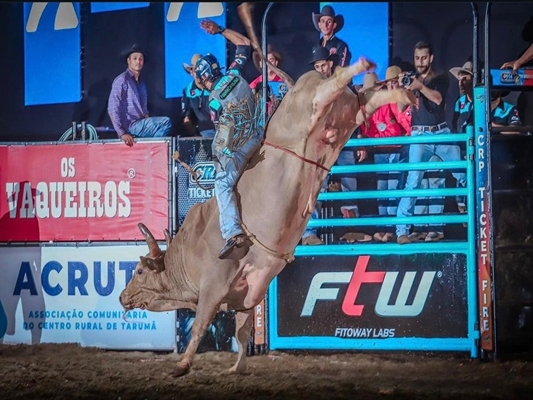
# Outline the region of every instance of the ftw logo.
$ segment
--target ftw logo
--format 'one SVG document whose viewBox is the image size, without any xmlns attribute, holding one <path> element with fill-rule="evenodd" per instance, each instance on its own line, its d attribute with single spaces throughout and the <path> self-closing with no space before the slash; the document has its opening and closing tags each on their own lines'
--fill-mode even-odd
<svg viewBox="0 0 533 400">
<path fill-rule="evenodd" d="M 348 316 L 362 316 L 364 305 L 356 304 L 357 297 L 363 283 L 382 284 L 375 307 L 376 314 L 386 317 L 413 317 L 419 315 L 425 306 L 436 271 L 424 271 L 412 305 L 407 305 L 407 300 L 413 288 L 413 284 L 417 271 L 407 271 L 401 284 L 395 304 L 389 304 L 392 296 L 393 289 L 400 273 L 396 271 L 387 272 L 379 271 L 368 272 L 367 268 L 370 256 L 359 256 L 353 273 L 349 272 L 322 272 L 314 275 L 300 316 L 312 316 L 317 300 L 323 300 L 336 301 L 338 296 L 339 288 L 323 288 L 322 285 L 326 283 L 343 284 L 349 284 L 342 306 L 342 311 Z"/>
<path fill-rule="evenodd" d="M 206 184 L 214 184 L 215 180 L 216 174 L 215 168 L 213 162 L 199 162 L 194 165 L 192 169 L 196 173 L 199 183 L 203 185 Z M 196 184 L 192 174 L 189 174 L 189 184 Z"/>
</svg>

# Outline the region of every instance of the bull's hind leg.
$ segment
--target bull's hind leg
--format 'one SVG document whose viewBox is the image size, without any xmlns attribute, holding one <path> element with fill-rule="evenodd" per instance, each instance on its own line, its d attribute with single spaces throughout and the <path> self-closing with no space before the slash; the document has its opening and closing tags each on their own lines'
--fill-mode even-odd
<svg viewBox="0 0 533 400">
<path fill-rule="evenodd" d="M 236 313 L 235 318 L 236 327 L 235 334 L 238 344 L 238 357 L 235 365 L 230 368 L 228 372 L 233 373 L 238 373 L 240 374 L 246 372 L 246 351 L 248 342 L 250 338 L 251 329 L 253 320 L 253 309 L 245 311 L 240 311 Z"/>
<path fill-rule="evenodd" d="M 194 320 L 191 331 L 191 338 L 187 346 L 184 354 L 174 371 L 173 375 L 177 377 L 187 374 L 190 370 L 193 363 L 193 359 L 201 340 L 205 334 L 209 325 L 213 320 L 219 308 L 220 303 L 223 297 L 222 295 L 218 296 L 217 294 L 204 289 L 200 291 L 195 320 Z"/>
</svg>

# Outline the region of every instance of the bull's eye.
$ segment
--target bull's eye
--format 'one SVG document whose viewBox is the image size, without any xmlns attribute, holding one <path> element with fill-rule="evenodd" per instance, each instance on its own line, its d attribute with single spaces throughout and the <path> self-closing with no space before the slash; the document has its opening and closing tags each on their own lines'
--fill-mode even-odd
<svg viewBox="0 0 533 400">
<path fill-rule="evenodd" d="M 143 269 L 141 268 L 140 267 L 137 271 L 137 274 L 140 275 L 143 273 Z"/>
</svg>

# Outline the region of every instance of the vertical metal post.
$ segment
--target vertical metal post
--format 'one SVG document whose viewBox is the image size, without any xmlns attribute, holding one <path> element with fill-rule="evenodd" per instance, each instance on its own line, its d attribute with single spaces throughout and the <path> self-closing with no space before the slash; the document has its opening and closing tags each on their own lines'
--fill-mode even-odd
<svg viewBox="0 0 533 400">
<path fill-rule="evenodd" d="M 478 26 L 479 28 L 478 19 L 478 14 L 479 16 L 478 10 L 477 3 L 471 3 L 473 19 L 473 75 L 473 84 L 474 86 L 479 84 L 479 63 L 478 59 L 479 55 L 479 39 Z"/>
<path fill-rule="evenodd" d="M 264 61 L 262 64 L 262 95 L 261 99 L 262 119 L 262 125 L 265 129 L 266 125 L 267 106 L 268 100 L 268 80 L 267 65 Z M 265 60 L 267 57 L 267 22 L 266 24 L 268 14 L 274 3 L 270 2 L 267 7 L 264 13 L 262 21 L 262 46 L 263 53 Z"/>
<path fill-rule="evenodd" d="M 477 259 L 480 338 L 481 358 L 488 358 L 490 354 L 496 360 L 496 335 L 494 285 L 494 252 L 492 204 L 491 137 L 491 127 L 492 115 L 490 98 L 492 85 L 490 65 L 490 14 L 492 3 L 486 4 L 484 32 L 484 56 L 483 83 L 474 87 L 474 111 L 476 175 L 476 213 L 478 234 L 477 239 Z"/>
</svg>

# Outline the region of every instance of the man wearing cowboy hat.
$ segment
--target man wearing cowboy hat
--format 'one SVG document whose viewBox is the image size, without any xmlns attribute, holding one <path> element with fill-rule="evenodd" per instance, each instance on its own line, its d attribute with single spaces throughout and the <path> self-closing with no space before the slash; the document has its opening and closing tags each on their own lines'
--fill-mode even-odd
<svg viewBox="0 0 533 400">
<path fill-rule="evenodd" d="M 373 115 L 369 118 L 368 123 L 361 126 L 362 135 L 370 138 L 389 137 L 397 137 L 409 135 L 411 130 L 411 113 L 410 108 L 398 103 L 390 103 L 379 107 Z M 385 81 L 379 81 L 377 76 L 374 72 L 365 74 L 362 89 L 358 92 L 365 93 L 371 90 L 380 90 L 384 88 L 388 90 L 393 90 L 399 87 L 399 74 L 403 71 L 397 66 L 389 66 L 386 71 Z M 401 162 L 402 156 L 402 146 L 375 146 L 374 151 L 374 164 L 393 164 Z M 385 171 L 377 174 L 376 190 L 399 190 L 402 173 L 397 171 Z M 382 216 L 396 215 L 396 209 L 397 199 L 378 199 L 378 213 Z M 373 238 L 377 241 L 388 242 L 393 239 L 393 233 L 381 231 L 374 234 Z"/>
<path fill-rule="evenodd" d="M 345 42 L 335 35 L 344 27 L 344 19 L 342 15 L 335 15 L 334 9 L 330 6 L 326 5 L 319 14 L 312 13 L 312 19 L 315 27 L 322 35 L 319 42 L 319 45 L 328 49 L 331 55 L 334 55 L 334 64 L 343 67 L 350 65 L 351 55 L 348 46 Z"/>
<path fill-rule="evenodd" d="M 135 44 L 134 45 L 122 51 L 120 56 L 127 63 L 128 68 L 114 79 L 108 101 L 108 113 L 114 128 L 119 138 L 123 140 L 127 146 L 133 146 L 134 142 L 134 137 L 163 137 L 168 135 L 171 127 L 170 119 L 167 117 L 150 117 L 147 107 L 147 90 L 144 81 L 139 77 L 144 64 L 145 52 Z"/>
<path fill-rule="evenodd" d="M 193 79 L 191 81 L 183 91 L 182 98 L 182 115 L 184 119 L 184 124 L 187 130 L 195 135 L 198 134 L 205 138 L 213 138 L 215 134 L 215 128 L 210 116 L 209 105 L 209 92 L 202 88 L 194 72 L 194 67 L 196 63 L 202 56 L 201 54 L 194 54 L 191 59 L 191 66 L 183 62 L 183 67 L 187 73 L 191 75 Z"/>
<path fill-rule="evenodd" d="M 333 75 L 335 67 L 333 60 L 333 55 L 324 47 L 316 45 L 313 49 L 312 58 L 309 64 L 313 64 L 315 70 L 326 78 L 330 78 Z M 302 245 L 310 245 L 323 244 L 322 240 L 316 235 L 316 229 L 307 227 L 302 236 Z M 349 149 L 341 151 L 336 161 L 336 165 L 354 165 L 356 160 L 353 151 Z M 347 232 L 340 239 L 350 243 L 357 242 L 366 242 L 371 240 L 371 236 L 358 232 Z M 347 191 L 357 191 L 357 179 L 353 176 L 341 176 L 341 187 Z M 357 217 L 359 215 L 358 206 L 355 204 L 351 204 L 340 207 L 344 217 L 349 218 Z M 357 153 L 358 161 L 361 162 L 366 158 L 366 151 L 358 148 Z M 311 218 L 318 218 L 319 213 L 316 206 Z M 326 190 L 328 179 L 325 179 L 321 192 Z M 350 88 L 355 91 L 351 84 Z"/>
<path fill-rule="evenodd" d="M 471 61 L 467 61 L 462 67 L 455 67 L 450 69 L 450 72 L 458 81 L 461 96 L 456 101 L 454 107 L 454 114 L 452 122 L 452 132 L 466 133 L 466 125 L 473 125 L 473 65 Z M 492 127 L 516 126 L 520 126 L 521 123 L 517 109 L 515 106 L 501 99 L 501 97 L 505 97 L 509 92 L 505 92 L 492 90 L 491 95 Z M 515 132 L 500 132 L 503 133 L 517 133 Z"/>
</svg>

